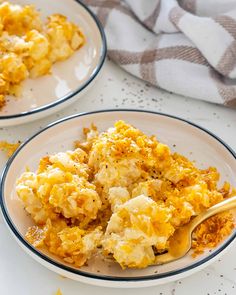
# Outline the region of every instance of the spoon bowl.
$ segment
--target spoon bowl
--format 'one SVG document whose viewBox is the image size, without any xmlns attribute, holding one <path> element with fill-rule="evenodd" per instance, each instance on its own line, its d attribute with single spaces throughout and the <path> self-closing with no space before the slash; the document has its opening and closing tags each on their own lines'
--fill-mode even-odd
<svg viewBox="0 0 236 295">
<path fill-rule="evenodd" d="M 154 265 L 158 265 L 171 262 L 180 258 L 186 255 L 191 248 L 192 244 L 192 234 L 195 228 L 200 224 L 209 218 L 218 213 L 235 208 L 236 206 L 236 195 L 223 201 L 211 207 L 191 220 L 189 223 L 183 226 L 176 230 L 174 234 L 170 239 L 170 244 L 168 253 L 156 256 L 156 260 Z"/>
</svg>

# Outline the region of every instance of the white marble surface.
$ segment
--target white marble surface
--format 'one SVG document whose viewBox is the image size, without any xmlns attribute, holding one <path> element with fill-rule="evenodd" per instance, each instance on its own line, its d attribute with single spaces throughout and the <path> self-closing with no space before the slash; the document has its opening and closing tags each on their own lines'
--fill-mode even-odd
<svg viewBox="0 0 236 295">
<path fill-rule="evenodd" d="M 143 289 L 132 289 L 126 290 L 95 287 L 79 283 L 62 277 L 46 269 L 24 253 L 9 233 L 0 214 L 0 295 L 54 295 L 59 287 L 64 295 L 88 295 L 96 293 L 96 295 L 115 295 L 119 294 L 128 295 L 139 295 L 143 294 L 152 295 L 212 295 L 216 294 L 223 295 L 236 295 L 236 248 L 233 248 L 219 260 L 204 270 L 183 280 L 160 286 Z M 104 70 L 96 84 L 82 99 L 62 112 L 39 121 L 15 127 L 0 129 L 0 140 L 6 140 L 11 141 L 24 140 L 48 124 L 58 119 L 75 113 L 108 108 L 131 108 L 152 110 L 171 114 L 188 119 L 210 130 L 219 136 L 236 151 L 236 109 L 229 109 L 224 107 L 190 99 L 171 94 L 149 86 L 139 80 L 132 77 L 110 62 L 106 62 Z M 6 162 L 4 154 L 0 152 L 0 171 Z"/>
</svg>

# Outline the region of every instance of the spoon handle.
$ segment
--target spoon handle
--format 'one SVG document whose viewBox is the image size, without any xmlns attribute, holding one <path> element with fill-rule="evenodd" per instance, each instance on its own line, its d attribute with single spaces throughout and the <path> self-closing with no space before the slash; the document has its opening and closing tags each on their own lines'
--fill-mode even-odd
<svg viewBox="0 0 236 295">
<path fill-rule="evenodd" d="M 223 200 L 222 202 L 216 204 L 205 211 L 201 213 L 191 221 L 191 231 L 192 231 L 201 223 L 214 215 L 231 209 L 236 208 L 236 196 Z"/>
</svg>

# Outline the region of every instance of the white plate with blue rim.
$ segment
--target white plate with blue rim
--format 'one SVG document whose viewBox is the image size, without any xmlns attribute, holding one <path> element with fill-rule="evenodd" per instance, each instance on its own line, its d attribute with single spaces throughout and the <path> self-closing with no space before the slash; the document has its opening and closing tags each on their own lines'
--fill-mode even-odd
<svg viewBox="0 0 236 295">
<path fill-rule="evenodd" d="M 22 84 L 22 90 L 20 96 L 16 98 L 12 96 L 7 97 L 7 102 L 4 107 L 0 109 L 0 127 L 16 125 L 36 120 L 42 118 L 58 111 L 64 108 L 78 99 L 83 95 L 95 81 L 101 71 L 106 55 L 106 41 L 103 29 L 98 19 L 91 11 L 88 7 L 78 0 L 64 0 L 56 1 L 34 0 L 14 0 L 10 2 L 12 3 L 23 5 L 33 4 L 40 12 L 43 18 L 55 13 L 63 14 L 71 21 L 80 27 L 86 38 L 86 42 L 84 46 L 77 51 L 67 60 L 54 64 L 52 68 L 52 74 L 33 79 L 26 79 Z"/>
<path fill-rule="evenodd" d="M 191 257 L 191 252 L 181 259 L 159 266 L 153 266 L 142 269 L 123 269 L 116 263 L 105 261 L 99 257 L 90 259 L 87 265 L 80 268 L 76 268 L 53 255 L 35 248 L 26 241 L 24 237 L 28 227 L 33 224 L 31 219 L 26 213 L 22 204 L 16 196 L 15 187 L 16 179 L 25 171 L 25 167 L 36 170 L 39 160 L 44 155 L 71 149 L 75 140 L 80 139 L 83 133 L 83 128 L 95 123 L 99 131 L 103 131 L 110 127 L 118 120 L 123 120 L 135 126 L 149 135 L 156 135 L 158 140 L 169 145 L 173 151 L 178 152 L 192 160 L 196 160 L 196 165 L 200 168 L 215 166 L 219 170 L 221 177 L 220 182 L 228 181 L 236 188 L 236 155 L 229 146 L 212 133 L 190 122 L 177 117 L 148 111 L 128 110 L 106 110 L 75 115 L 55 122 L 33 136 L 20 146 L 13 156 L 8 162 L 3 173 L 0 190 L 2 211 L 6 224 L 20 246 L 32 257 L 41 264 L 63 276 L 86 283 L 99 286 L 131 288 L 151 286 L 171 282 L 188 276 L 204 268 L 219 258 L 235 244 L 236 236 L 235 230 L 220 244 L 210 251 L 206 251 L 195 258 Z M 233 213 L 236 221 L 236 209 Z"/>
</svg>

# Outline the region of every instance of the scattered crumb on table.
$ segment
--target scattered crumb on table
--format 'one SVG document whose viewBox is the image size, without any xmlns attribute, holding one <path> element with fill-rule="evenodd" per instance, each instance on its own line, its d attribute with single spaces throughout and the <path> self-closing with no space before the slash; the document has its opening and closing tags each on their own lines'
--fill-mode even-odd
<svg viewBox="0 0 236 295">
<path fill-rule="evenodd" d="M 4 153 L 5 151 L 7 156 L 9 159 L 12 155 L 14 153 L 21 143 L 19 140 L 17 143 L 10 143 L 6 141 L 0 141 L 0 150 L 4 151 Z"/>
<path fill-rule="evenodd" d="M 58 289 L 55 295 L 63 295 L 60 289 Z"/>
</svg>

